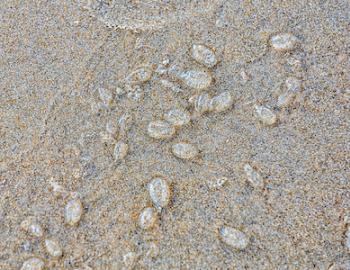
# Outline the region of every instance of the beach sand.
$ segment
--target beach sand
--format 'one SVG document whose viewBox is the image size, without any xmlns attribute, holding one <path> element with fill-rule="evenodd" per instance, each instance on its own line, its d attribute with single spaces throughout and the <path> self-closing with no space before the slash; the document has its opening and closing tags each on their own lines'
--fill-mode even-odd
<svg viewBox="0 0 350 270">
<path fill-rule="evenodd" d="M 350 178 L 349 47 L 350 3 L 346 1 L 226 1 L 222 0 L 206 1 L 66 1 L 28 1 L 2 0 L 0 11 L 0 269 L 49 269 L 158 269 L 350 269 Z M 180 109 L 190 116 L 190 123 L 160 131 L 170 135 L 159 139 L 150 137 L 148 129 L 150 121 L 164 121 L 164 114 L 173 109 Z M 233 104 L 221 112 L 214 112 L 212 98 L 225 92 L 231 96 Z M 171 147 L 178 143 L 187 143 L 196 150 L 189 152 L 175 156 Z M 56 258 L 45 245 L 46 239 L 54 239 L 58 245 Z M 149 184 L 155 177 L 166 182 L 152 193 Z M 73 200 L 80 201 L 82 208 L 67 209 L 66 205 Z M 193 56 L 194 45 L 205 49 L 197 58 Z M 139 216 L 146 207 L 151 207 L 141 225 Z M 239 244 L 234 229 L 244 238 Z M 207 92 L 208 100 L 197 98 Z M 31 257 L 38 259 L 29 266 Z"/>
</svg>

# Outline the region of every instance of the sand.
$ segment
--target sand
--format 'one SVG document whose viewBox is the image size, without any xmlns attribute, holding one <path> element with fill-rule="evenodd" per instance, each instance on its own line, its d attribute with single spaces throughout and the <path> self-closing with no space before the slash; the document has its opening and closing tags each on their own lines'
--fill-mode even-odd
<svg viewBox="0 0 350 270">
<path fill-rule="evenodd" d="M 350 269 L 350 203 L 349 50 L 349 1 L 188 1 L 40 1 L 3 0 L 0 9 L 0 255 L 0 270 L 20 269 L 25 261 L 34 257 L 44 264 L 46 269 Z M 191 115 L 190 123 L 176 128 L 176 133 L 164 139 L 152 139 L 146 131 L 150 122 L 164 119 L 164 114 L 174 108 L 185 110 Z M 233 105 L 223 111 L 198 113 L 189 100 L 205 92 L 212 98 L 226 91 L 233 97 Z M 208 87 L 197 89 L 185 84 L 180 75 L 187 70 L 203 70 L 213 78 Z M 205 46 L 214 53 L 218 62 L 209 67 L 194 59 L 191 51 L 194 44 Z M 156 207 L 149 193 L 149 184 L 156 176 L 166 180 L 169 198 L 160 191 L 160 207 Z M 182 159 L 172 154 L 172 145 L 185 142 L 199 149 L 194 158 Z M 74 224 L 66 224 L 65 207 L 70 200 L 80 200 L 82 214 Z M 298 41 L 284 52 L 271 45 L 272 37 L 289 32 Z M 283 108 L 278 102 L 288 89 L 287 78 L 295 79 L 301 84 Z M 257 115 L 256 106 L 267 108 L 277 117 L 270 124 Z M 45 246 L 45 239 L 55 239 L 63 254 L 56 257 Z M 139 216 L 146 207 L 152 207 L 151 215 L 140 227 Z M 234 231 L 226 227 L 242 232 L 240 245 L 226 233 Z M 119 141 L 128 146 L 120 150 L 116 161 L 114 148 Z M 250 165 L 257 178 L 252 179 L 244 169 L 246 164 Z M 149 69 L 151 73 L 138 73 L 140 68 Z M 118 133 L 118 120 L 123 116 Z M 22 224 L 36 225 L 29 229 Z"/>
</svg>

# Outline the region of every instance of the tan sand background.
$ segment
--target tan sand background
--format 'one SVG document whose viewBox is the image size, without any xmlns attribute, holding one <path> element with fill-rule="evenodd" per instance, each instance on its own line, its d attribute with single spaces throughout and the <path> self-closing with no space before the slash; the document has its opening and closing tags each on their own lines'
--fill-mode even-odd
<svg viewBox="0 0 350 270">
<path fill-rule="evenodd" d="M 350 216 L 349 149 L 349 46 L 350 4 L 347 0 L 331 1 L 102 1 L 31 0 L 27 1 L 3 0 L 0 7 L 0 269 L 20 269 L 26 258 L 37 257 L 45 260 L 45 269 L 331 269 L 350 269 L 349 249 L 345 247 L 347 222 Z M 190 56 L 190 48 L 195 42 L 213 47 L 219 62 L 211 71 L 215 80 L 208 90 L 213 95 L 229 90 L 234 98 L 234 108 L 219 114 L 206 114 L 196 117 L 171 139 L 157 141 L 147 135 L 147 124 L 175 106 L 192 111 L 187 99 L 197 92 L 175 81 L 183 92 L 177 93 L 161 85 L 160 80 L 168 76 L 155 73 L 149 81 L 141 86 L 142 98 L 135 100 L 126 94 L 115 99 L 109 108 L 101 106 L 97 90 L 101 86 L 115 94 L 117 87 L 125 87 L 123 81 L 136 67 L 146 64 L 158 65 L 166 59 L 183 69 L 200 67 Z M 148 232 L 138 226 L 137 219 L 143 208 L 151 205 L 147 185 L 154 175 L 162 174 L 172 186 L 171 204 L 162 211 L 157 226 Z M 253 103 L 263 103 L 273 108 L 288 76 L 299 77 L 304 87 L 290 107 L 278 111 L 279 123 L 273 127 L 263 126 L 255 117 Z M 115 162 L 113 155 L 114 142 L 104 138 L 106 121 L 120 117 L 125 111 L 133 116 L 126 139 L 130 149 L 124 161 Z M 218 228 L 223 224 L 241 229 L 249 236 L 250 244 L 244 251 L 233 250 L 219 239 Z M 272 34 L 292 32 L 300 41 L 294 52 L 276 53 L 268 43 Z M 68 227 L 63 220 L 66 201 L 75 196 L 83 202 L 84 213 L 78 226 Z M 200 157 L 193 161 L 182 161 L 173 156 L 170 150 L 172 143 L 186 141 L 199 147 Z M 248 162 L 257 167 L 267 184 L 261 192 L 247 183 L 243 165 Z M 20 223 L 28 217 L 34 217 L 46 232 L 43 238 L 34 237 L 21 229 Z M 44 237 L 55 237 L 63 248 L 63 258 L 54 259 L 48 255 L 43 244 Z M 66 195 L 55 196 L 51 183 L 57 183 L 65 189 Z M 135 255 L 134 263 L 129 268 L 122 260 L 128 251 Z M 211 183 L 222 176 L 228 179 L 224 186 L 212 189 Z"/>
</svg>

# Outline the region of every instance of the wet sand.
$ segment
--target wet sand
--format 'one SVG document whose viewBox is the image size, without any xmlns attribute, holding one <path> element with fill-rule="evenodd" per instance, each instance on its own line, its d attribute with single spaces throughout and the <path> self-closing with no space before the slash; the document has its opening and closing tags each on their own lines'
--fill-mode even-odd
<svg viewBox="0 0 350 270">
<path fill-rule="evenodd" d="M 26 1 L 4 0 L 0 8 L 0 132 L 0 269 L 20 269 L 25 261 L 37 257 L 37 267 L 25 269 L 94 269 L 350 269 L 349 100 L 349 22 L 350 4 L 346 1 L 88 1 Z M 164 114 L 173 109 L 181 109 L 190 115 L 190 122 L 166 131 L 169 136 L 158 138 L 151 137 L 148 128 L 151 121 L 164 121 Z M 220 112 L 215 112 L 213 98 L 227 91 L 234 103 Z M 282 49 L 272 42 L 274 37 L 288 32 L 295 40 L 291 48 Z M 203 58 L 193 57 L 193 45 L 203 45 L 215 56 L 216 62 Z M 174 155 L 173 145 L 180 143 L 191 144 L 195 151 Z M 54 239 L 63 253 L 55 258 L 45 244 L 46 239 Z M 188 71 L 204 71 L 211 81 L 203 82 L 207 77 L 188 77 Z M 151 193 L 149 183 L 159 176 L 166 184 L 158 186 Z M 71 200 L 80 200 L 82 208 L 66 209 Z M 208 100 L 196 102 L 204 92 L 208 95 Z M 267 108 L 271 114 L 261 114 L 257 108 Z M 140 215 L 148 206 L 144 218 L 140 225 Z"/>
</svg>

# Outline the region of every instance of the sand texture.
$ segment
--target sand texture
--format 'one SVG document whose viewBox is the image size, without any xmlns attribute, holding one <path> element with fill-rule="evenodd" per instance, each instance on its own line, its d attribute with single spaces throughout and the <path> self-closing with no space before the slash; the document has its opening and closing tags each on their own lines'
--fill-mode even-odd
<svg viewBox="0 0 350 270">
<path fill-rule="evenodd" d="M 346 0 L 330 1 L 171 0 L 167 1 L 153 0 L 49 0 L 2 0 L 0 6 L 0 270 L 92 270 L 147 269 L 157 270 L 196 269 L 350 270 L 350 34 L 350 2 Z"/>
</svg>

